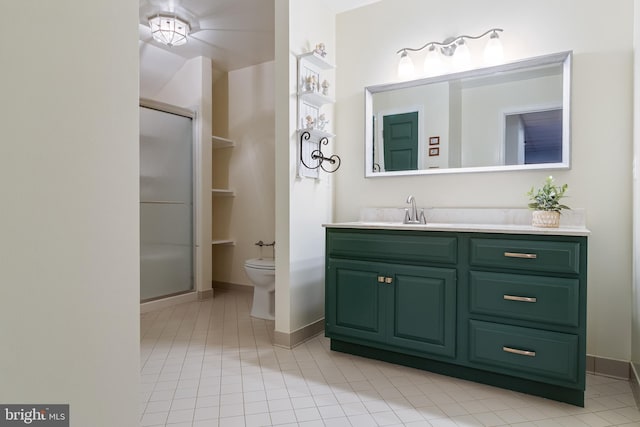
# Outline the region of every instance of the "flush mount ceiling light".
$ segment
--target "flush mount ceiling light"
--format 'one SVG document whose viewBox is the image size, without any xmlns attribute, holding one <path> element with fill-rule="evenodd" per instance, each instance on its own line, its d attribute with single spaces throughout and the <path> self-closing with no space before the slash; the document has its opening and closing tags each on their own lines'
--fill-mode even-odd
<svg viewBox="0 0 640 427">
<path fill-rule="evenodd" d="M 503 31 L 503 29 L 497 28 L 493 28 L 478 36 L 473 36 L 463 35 L 446 39 L 442 42 L 429 42 L 418 48 L 403 48 L 397 51 L 401 58 L 398 67 L 398 76 L 402 79 L 407 79 L 413 77 L 414 73 L 414 67 L 413 62 L 409 56 L 409 51 L 416 52 L 428 48 L 427 54 L 424 60 L 424 72 L 427 74 L 437 74 L 442 69 L 441 56 L 452 57 L 454 66 L 459 69 L 468 67 L 471 62 L 471 55 L 465 39 L 481 39 L 489 34 L 489 40 L 485 48 L 484 55 L 484 62 L 491 65 L 500 63 L 503 59 L 503 50 L 498 33 Z"/>
<path fill-rule="evenodd" d="M 190 31 L 190 27 L 189 23 L 175 15 L 167 14 L 158 14 L 149 18 L 148 22 L 153 38 L 157 41 L 170 47 L 184 45 L 187 41 L 187 37 Z"/>
</svg>

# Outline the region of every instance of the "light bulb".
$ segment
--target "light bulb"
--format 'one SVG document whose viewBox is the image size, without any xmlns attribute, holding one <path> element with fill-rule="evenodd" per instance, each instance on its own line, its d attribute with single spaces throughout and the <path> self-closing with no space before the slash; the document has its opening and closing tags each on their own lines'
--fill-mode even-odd
<svg viewBox="0 0 640 427">
<path fill-rule="evenodd" d="M 439 52 L 434 45 L 431 45 L 425 57 L 424 64 L 424 73 L 427 75 L 436 75 L 441 73 L 442 69 L 442 64 Z"/>
<path fill-rule="evenodd" d="M 413 61 L 411 59 L 408 55 L 406 51 L 403 51 L 398 65 L 398 74 L 399 78 L 403 80 L 407 80 L 413 78 L 415 73 Z"/>
<path fill-rule="evenodd" d="M 462 38 L 458 41 L 453 58 L 453 64 L 456 69 L 464 69 L 469 67 L 471 63 L 471 57 L 470 52 L 466 44 Z"/>
<path fill-rule="evenodd" d="M 491 65 L 502 63 L 504 59 L 503 47 L 498 35 L 495 31 L 491 33 L 490 38 L 485 47 L 484 54 L 484 62 Z"/>
</svg>

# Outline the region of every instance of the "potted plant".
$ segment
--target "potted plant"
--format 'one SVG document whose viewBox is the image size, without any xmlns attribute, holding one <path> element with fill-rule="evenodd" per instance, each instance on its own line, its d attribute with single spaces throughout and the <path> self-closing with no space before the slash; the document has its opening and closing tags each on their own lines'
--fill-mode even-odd
<svg viewBox="0 0 640 427">
<path fill-rule="evenodd" d="M 568 185 L 566 184 L 560 185 L 556 185 L 552 176 L 548 176 L 543 187 L 535 190 L 533 186 L 527 194 L 530 200 L 528 207 L 534 210 L 532 217 L 532 225 L 536 227 L 541 227 L 552 228 L 559 227 L 560 214 L 562 209 L 571 209 L 567 206 L 559 202 L 565 195 Z"/>
</svg>

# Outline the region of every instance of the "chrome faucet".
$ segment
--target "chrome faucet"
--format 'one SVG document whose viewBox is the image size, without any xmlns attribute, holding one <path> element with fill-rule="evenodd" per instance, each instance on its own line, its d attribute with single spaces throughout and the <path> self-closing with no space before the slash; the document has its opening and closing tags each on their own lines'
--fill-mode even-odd
<svg viewBox="0 0 640 427">
<path fill-rule="evenodd" d="M 426 224 L 426 219 L 424 213 L 424 209 L 421 209 L 419 215 L 416 205 L 415 199 L 413 195 L 409 195 L 405 203 L 411 204 L 411 209 L 405 207 L 405 213 L 404 224 Z"/>
</svg>

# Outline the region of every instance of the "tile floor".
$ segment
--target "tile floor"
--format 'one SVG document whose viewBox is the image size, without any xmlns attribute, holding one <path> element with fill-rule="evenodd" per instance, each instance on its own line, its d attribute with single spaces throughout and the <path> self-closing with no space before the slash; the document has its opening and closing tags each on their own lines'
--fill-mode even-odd
<svg viewBox="0 0 640 427">
<path fill-rule="evenodd" d="M 418 370 L 329 351 L 329 339 L 319 336 L 291 350 L 272 346 L 273 322 L 254 319 L 249 316 L 251 293 L 236 291 L 217 291 L 214 300 L 184 304 L 141 315 L 141 426 L 208 427 L 248 426 L 330 426 L 431 426 L 435 427 L 515 425 L 524 427 L 577 426 L 640 426 L 640 412 L 636 408 L 628 382 L 588 374 L 586 407 L 582 408 Z"/>
</svg>

